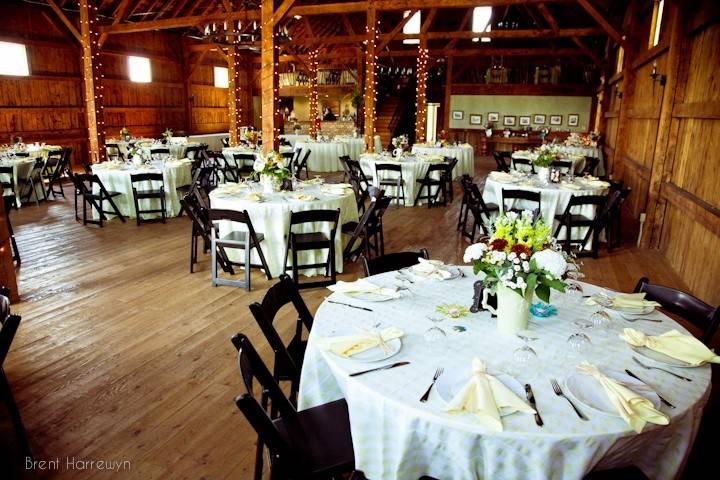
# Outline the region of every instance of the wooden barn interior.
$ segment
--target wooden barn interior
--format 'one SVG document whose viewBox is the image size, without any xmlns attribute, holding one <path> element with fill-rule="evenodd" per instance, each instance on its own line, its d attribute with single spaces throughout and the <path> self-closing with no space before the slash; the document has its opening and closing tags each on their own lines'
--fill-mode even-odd
<svg viewBox="0 0 720 480">
<path fill-rule="evenodd" d="M 0 453 L 2 478 L 342 478 L 346 479 L 695 478 L 712 470 L 713 434 L 720 422 L 716 381 L 720 287 L 720 2 L 707 0 L 6 0 L 0 3 L 0 172 L 5 202 L 0 202 L 1 370 Z M 532 225 L 533 235 L 502 227 L 502 220 Z M 555 273 L 551 253 L 564 268 Z"/>
</svg>

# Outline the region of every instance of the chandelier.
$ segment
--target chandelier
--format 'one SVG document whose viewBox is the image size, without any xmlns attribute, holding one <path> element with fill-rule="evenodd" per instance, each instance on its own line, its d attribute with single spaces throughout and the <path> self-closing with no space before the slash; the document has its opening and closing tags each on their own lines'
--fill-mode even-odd
<svg viewBox="0 0 720 480">
<path fill-rule="evenodd" d="M 261 38 L 261 26 L 257 21 L 247 22 L 240 20 L 236 22 L 238 23 L 225 21 L 219 22 L 207 22 L 201 29 L 203 33 L 203 38 L 217 44 L 236 46 L 252 49 L 256 49 L 259 47 L 258 43 Z M 286 25 L 278 28 L 275 34 L 275 42 L 282 43 L 288 42 L 292 39 Z"/>
</svg>

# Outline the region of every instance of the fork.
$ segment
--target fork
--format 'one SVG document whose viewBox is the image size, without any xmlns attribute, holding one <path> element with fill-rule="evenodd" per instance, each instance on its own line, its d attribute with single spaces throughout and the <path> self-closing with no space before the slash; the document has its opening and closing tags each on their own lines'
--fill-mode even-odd
<svg viewBox="0 0 720 480">
<path fill-rule="evenodd" d="M 432 388 L 439 377 L 443 373 L 444 369 L 443 367 L 438 367 L 440 368 L 437 368 L 433 378 L 432 382 L 426 391 L 420 399 L 420 402 L 426 402 L 428 399 Z"/>
<path fill-rule="evenodd" d="M 639 360 L 635 357 L 633 355 L 632 360 L 640 366 L 645 369 L 654 369 L 662 371 L 670 374 L 680 379 L 690 382 L 692 381 L 692 379 L 682 376 L 674 372 L 659 367 L 653 366 L 651 366 L 644 364 Z"/>
<path fill-rule="evenodd" d="M 632 323 L 632 322 L 641 321 L 645 321 L 657 323 L 662 323 L 662 320 L 658 319 L 641 318 L 635 317 L 628 317 L 620 313 L 620 316 L 625 320 Z"/>
<path fill-rule="evenodd" d="M 589 420 L 574 404 L 562 391 L 559 384 L 556 379 L 551 379 L 551 384 L 555 394 L 566 399 L 570 404 L 580 419 L 587 421 Z"/>
</svg>

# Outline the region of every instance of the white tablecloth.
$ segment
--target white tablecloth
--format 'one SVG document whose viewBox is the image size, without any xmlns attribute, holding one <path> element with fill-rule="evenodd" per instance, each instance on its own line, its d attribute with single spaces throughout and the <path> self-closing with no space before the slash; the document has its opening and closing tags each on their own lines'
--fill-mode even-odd
<svg viewBox="0 0 720 480">
<path fill-rule="evenodd" d="M 360 137 L 356 138 L 351 136 L 336 136 L 334 140 L 338 142 L 342 142 L 347 144 L 348 150 L 347 156 L 348 154 L 352 160 L 358 161 L 363 153 L 365 149 L 364 144 L 364 138 Z"/>
<path fill-rule="evenodd" d="M 305 150 L 310 149 L 311 153 L 308 159 L 308 167 L 311 172 L 331 172 L 342 171 L 343 169 L 339 159 L 340 156 L 349 154 L 348 144 L 344 142 L 313 142 L 297 141 L 295 144 L 295 150 L 300 149 Z"/>
<path fill-rule="evenodd" d="M 113 200 L 120 210 L 122 214 L 130 218 L 136 218 L 136 212 L 133 199 L 132 186 L 130 178 L 131 174 L 163 172 L 166 206 L 166 215 L 171 217 L 177 215 L 180 210 L 179 197 L 175 188 L 191 184 L 192 180 L 191 171 L 191 161 L 187 160 L 176 161 L 163 163 L 156 162 L 152 168 L 140 168 L 133 166 L 122 166 L 119 170 L 108 166 L 107 162 L 93 165 L 93 173 L 97 175 L 107 190 L 123 193 L 122 195 L 114 197 Z M 142 200 L 141 208 L 160 208 L 160 200 Z M 159 182 L 153 182 L 152 188 L 159 188 Z M 151 218 L 154 214 L 144 214 L 142 218 Z M 93 212 L 94 216 L 99 219 L 97 212 Z M 104 208 L 109 209 L 106 203 Z M 143 188 L 150 188 L 148 185 Z"/>
<path fill-rule="evenodd" d="M 255 202 L 243 200 L 245 192 L 232 196 L 223 196 L 216 190 L 210 194 L 212 208 L 225 209 L 240 211 L 247 210 L 256 232 L 264 234 L 265 238 L 261 245 L 272 276 L 276 277 L 283 273 L 290 217 L 290 212 L 321 209 L 334 210 L 340 208 L 340 218 L 335 240 L 335 263 L 337 272 L 342 272 L 343 268 L 341 225 L 351 221 L 358 221 L 358 211 L 354 194 L 350 189 L 346 195 L 332 195 L 321 193 L 319 186 L 306 187 L 301 193 L 315 195 L 316 201 L 300 201 L 292 199 L 292 195 L 299 192 L 282 192 L 270 194 L 263 194 L 264 202 Z M 299 261 L 303 264 L 324 262 L 328 250 L 304 252 L 299 255 Z M 300 232 L 322 231 L 329 235 L 330 229 L 327 223 L 295 226 L 293 231 Z M 228 250 L 228 255 L 231 260 L 242 262 L 244 258 L 241 250 Z M 305 276 L 324 275 L 324 269 L 299 270 Z M 221 235 L 227 234 L 232 226 L 231 222 L 221 222 L 220 229 Z M 253 252 L 252 261 L 259 264 L 257 253 Z M 234 229 L 242 229 L 240 225 Z M 287 262 L 291 263 L 292 257 Z"/>
<path fill-rule="evenodd" d="M 389 186 L 385 185 L 381 187 L 380 180 L 385 179 L 397 179 L 398 175 L 394 172 L 384 172 L 385 178 L 379 178 L 376 171 L 375 166 L 379 163 L 401 165 L 403 179 L 405 183 L 404 194 L 404 205 L 408 207 L 412 207 L 420 186 L 416 180 L 420 180 L 424 178 L 427 172 L 429 165 L 436 163 L 440 163 L 444 161 L 436 158 L 426 158 L 422 156 L 412 156 L 404 157 L 401 161 L 390 158 L 384 158 L 377 154 L 362 154 L 360 157 L 360 164 L 362 169 L 365 174 L 372 177 L 372 183 L 375 187 L 385 189 L 388 195 L 395 195 L 397 187 Z M 439 173 L 433 175 L 433 179 L 439 179 Z M 425 201 L 418 201 L 419 205 Z"/>
<path fill-rule="evenodd" d="M 585 160 L 584 156 L 576 155 L 570 156 L 563 156 L 559 159 L 562 161 L 570 161 L 574 172 L 577 173 L 581 172 L 585 166 Z M 524 159 L 534 161 L 538 156 L 528 151 L 519 150 L 512 153 L 512 159 Z M 532 167 L 525 164 L 517 164 L 515 169 L 522 172 L 532 172 Z M 564 170 L 561 171 L 565 174 Z M 535 168 L 536 172 L 537 168 Z"/>
<path fill-rule="evenodd" d="M 433 147 L 417 145 L 413 145 L 412 149 L 412 153 L 416 154 L 435 155 L 440 155 L 446 157 L 458 159 L 458 163 L 453 172 L 453 178 L 466 174 L 473 178 L 475 173 L 474 164 L 474 149 L 470 144 L 465 144 L 454 147 Z"/>
<path fill-rule="evenodd" d="M 598 147 L 572 147 L 562 145 L 558 147 L 561 152 L 567 155 L 575 155 L 591 157 L 600 159 L 599 160 L 598 166 L 593 175 L 604 176 L 605 172 L 604 159 L 602 154 L 602 150 Z"/>
<path fill-rule="evenodd" d="M 204 143 L 208 145 L 208 149 L 214 151 L 219 151 L 223 148 L 222 139 L 225 138 L 229 138 L 229 132 L 223 132 L 221 133 L 207 134 L 191 135 L 187 137 L 189 142 L 194 142 L 199 144 Z"/>
<path fill-rule="evenodd" d="M 539 337 L 531 344 L 539 359 L 534 365 L 522 368 L 513 363 L 513 351 L 523 344 L 517 337 L 499 334 L 489 313 L 482 312 L 455 320 L 447 319 L 433 324 L 425 316 L 439 317 L 435 306 L 449 302 L 470 305 L 475 278 L 470 267 L 463 267 L 467 277 L 448 281 L 416 280 L 412 287 L 415 295 L 385 302 L 370 303 L 333 294 L 330 298 L 373 309 L 369 312 L 324 302 L 317 311 L 304 360 L 298 407 L 304 409 L 344 397 L 348 404 L 356 467 L 369 478 L 388 480 L 415 480 L 426 474 L 441 479 L 544 479 L 577 480 L 592 469 L 636 464 L 651 478 L 661 480 L 675 478 L 694 438 L 709 391 L 711 371 L 709 366 L 681 370 L 694 381 L 686 382 L 655 370 L 643 370 L 631 360 L 632 351 L 617 336 L 623 327 L 632 326 L 653 335 L 674 329 L 685 330 L 663 314 L 653 314 L 663 323 L 627 323 L 614 313 L 612 331 L 608 336 L 589 330 L 593 345 L 584 357 L 602 369 L 621 371 L 627 367 L 659 390 L 677 409 L 661 408 L 671 418 L 669 426 L 646 425 L 644 433 L 637 434 L 619 417 L 604 414 L 578 404 L 591 421 L 580 421 L 566 401 L 552 393 L 550 377 L 563 381 L 580 359 L 568 360 L 567 338 L 577 330 L 571 320 L 588 317 L 594 309 L 574 303 L 569 307 L 558 306 L 558 316 L 532 320 L 529 326 Z M 518 414 L 503 417 L 504 431 L 496 434 L 483 429 L 471 415 L 448 413 L 435 388 L 426 403 L 418 402 L 439 366 L 446 372 L 469 371 L 473 356 L 486 360 L 490 371 L 510 371 L 520 383 L 531 383 L 545 427 L 537 427 L 532 415 Z M 318 336 L 334 336 L 396 325 L 405 332 L 402 349 L 395 357 L 378 363 L 382 365 L 408 360 L 411 365 L 351 378 L 347 374 L 376 366 L 338 357 L 319 348 Z M 427 329 L 435 324 L 447 333 L 445 339 L 430 343 L 423 338 Z M 384 286 L 398 285 L 393 272 L 371 277 L 371 281 Z M 597 289 L 586 284 L 586 293 Z"/>
<path fill-rule="evenodd" d="M 558 223 L 554 220 L 555 215 L 563 214 L 572 196 L 591 195 L 603 195 L 607 193 L 607 188 L 591 188 L 584 184 L 580 178 L 576 179 L 575 183 L 583 188 L 579 190 L 560 187 L 560 184 L 549 184 L 545 186 L 532 186 L 519 183 L 503 183 L 498 180 L 492 172 L 486 179 L 483 195 L 483 200 L 487 203 L 494 203 L 500 206 L 500 211 L 503 211 L 502 196 L 502 189 L 515 189 L 541 192 L 541 213 L 543 218 L 548 225 L 553 225 L 553 233 Z M 593 218 L 595 214 L 595 206 L 573 207 L 573 213 Z M 532 208 L 532 204 L 516 199 L 516 204 L 512 204 L 511 208 L 521 209 L 525 207 Z M 579 237 L 585 234 L 586 229 L 573 229 L 573 237 Z M 565 229 L 561 230 L 558 240 L 565 238 Z M 538 176 L 530 176 L 531 180 L 536 180 Z"/>
<path fill-rule="evenodd" d="M 148 157 L 158 149 L 168 148 L 170 151 L 170 155 L 177 159 L 181 159 L 185 158 L 185 151 L 188 146 L 196 146 L 200 143 L 177 140 L 167 144 L 155 143 L 150 139 L 142 139 L 134 140 L 130 142 L 114 140 L 107 140 L 107 143 L 113 143 L 117 144 L 119 149 L 126 159 L 128 156 L 128 151 L 132 144 L 139 148 L 141 153 L 144 157 Z"/>
<path fill-rule="evenodd" d="M 296 142 L 306 142 L 310 141 L 310 136 L 302 134 L 282 134 L 279 138 L 284 139 L 290 143 L 294 149 Z"/>
<path fill-rule="evenodd" d="M 13 166 L 13 180 L 16 197 L 16 204 L 19 208 L 21 204 L 20 196 L 25 192 L 21 190 L 19 180 L 27 180 L 37 159 L 42 159 L 45 163 L 50 152 L 59 150 L 63 147 L 57 146 L 52 146 L 36 147 L 33 145 L 28 145 L 25 151 L 29 155 L 26 157 L 10 156 L 10 152 L 14 152 L 14 150 L 8 149 L 0 149 L 0 166 Z M 35 198 L 44 199 L 43 192 L 45 188 L 44 182 L 40 182 L 35 185 L 35 196 L 31 197 L 31 203 Z M 9 180 L 8 175 L 0 175 L 0 180 L 5 181 Z M 2 195 L 11 195 L 12 191 L 8 188 Z M 41 172 L 41 181 L 44 177 Z"/>
</svg>

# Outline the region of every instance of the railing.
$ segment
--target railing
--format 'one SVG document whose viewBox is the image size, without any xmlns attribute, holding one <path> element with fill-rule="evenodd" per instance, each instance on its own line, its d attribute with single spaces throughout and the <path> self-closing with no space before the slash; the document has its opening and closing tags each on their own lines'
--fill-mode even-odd
<svg viewBox="0 0 720 480">
<path fill-rule="evenodd" d="M 355 70 L 343 69 L 345 70 L 318 70 L 318 85 L 352 85 L 356 83 L 356 74 Z M 309 81 L 308 75 L 304 72 L 287 72 L 279 74 L 279 87 L 286 87 L 309 86 Z"/>
</svg>

